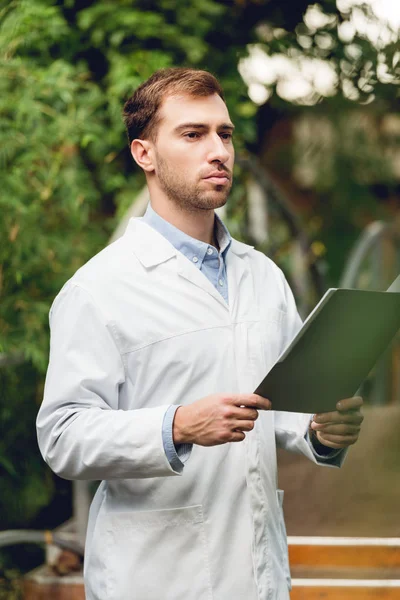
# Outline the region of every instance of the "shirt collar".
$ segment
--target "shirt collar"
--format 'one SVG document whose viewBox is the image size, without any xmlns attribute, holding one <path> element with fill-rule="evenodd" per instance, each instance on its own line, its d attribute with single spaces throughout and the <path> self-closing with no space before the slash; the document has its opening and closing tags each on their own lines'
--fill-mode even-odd
<svg viewBox="0 0 400 600">
<path fill-rule="evenodd" d="M 172 244 L 174 248 L 183 254 L 200 269 L 209 248 L 214 248 L 213 246 L 191 237 L 158 215 L 149 202 L 145 215 L 140 219 L 157 231 Z M 215 234 L 217 242 L 219 246 L 219 250 L 224 259 L 232 243 L 232 239 L 227 229 L 221 219 L 215 213 Z M 196 257 L 197 261 L 192 260 Z"/>
</svg>

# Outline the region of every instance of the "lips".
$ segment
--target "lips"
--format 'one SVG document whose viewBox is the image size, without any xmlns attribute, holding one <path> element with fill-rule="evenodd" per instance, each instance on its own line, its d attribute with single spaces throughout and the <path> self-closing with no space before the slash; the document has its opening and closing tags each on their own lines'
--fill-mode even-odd
<svg viewBox="0 0 400 600">
<path fill-rule="evenodd" d="M 230 181 L 230 177 L 229 176 L 226 172 L 217 171 L 212 173 L 206 177 L 204 179 L 212 183 L 218 184 L 219 185 L 223 185 L 229 182 Z"/>
<path fill-rule="evenodd" d="M 225 172 L 219 171 L 214 171 L 204 178 L 207 179 L 214 178 L 229 179 L 229 175 Z"/>
<path fill-rule="evenodd" d="M 205 178 L 205 180 L 214 184 L 221 185 L 225 185 L 229 182 L 229 178 L 224 176 L 225 177 L 221 177 L 220 176 L 216 177 L 209 177 Z"/>
</svg>

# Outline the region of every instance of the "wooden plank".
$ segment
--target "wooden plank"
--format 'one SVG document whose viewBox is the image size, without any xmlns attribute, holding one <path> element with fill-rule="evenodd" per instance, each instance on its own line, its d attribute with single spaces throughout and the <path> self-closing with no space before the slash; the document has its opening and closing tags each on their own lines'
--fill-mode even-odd
<svg viewBox="0 0 400 600">
<path fill-rule="evenodd" d="M 299 579 L 348 579 L 377 580 L 400 579 L 400 568 L 387 568 L 359 567 L 355 568 L 351 566 L 341 567 L 333 567 L 299 566 L 295 566 L 291 565 L 290 569 L 292 578 Z"/>
<path fill-rule="evenodd" d="M 297 588 L 293 588 L 290 594 L 290 600 L 378 600 L 400 600 L 400 589 L 392 588 L 343 588 L 320 588 L 301 587 Z"/>
<path fill-rule="evenodd" d="M 315 545 L 340 546 L 344 545 L 349 546 L 400 546 L 400 537 L 376 537 L 326 536 L 293 536 L 289 535 L 287 538 L 289 545 Z"/>
<path fill-rule="evenodd" d="M 291 566 L 328 567 L 358 567 L 363 568 L 367 567 L 380 568 L 400 568 L 400 547 L 392 546 L 361 546 L 339 545 L 335 546 L 323 545 L 289 545 L 289 560 Z"/>
<path fill-rule="evenodd" d="M 353 580 L 323 580 L 319 579 L 315 580 L 300 580 L 292 579 L 293 588 L 290 594 L 291 600 L 367 600 L 375 599 L 392 600 L 400 600 L 400 580 L 373 581 Z"/>
<path fill-rule="evenodd" d="M 83 584 L 73 584 L 69 585 L 61 584 L 41 584 L 31 581 L 24 581 L 23 586 L 23 600 L 85 600 L 85 594 Z"/>
<path fill-rule="evenodd" d="M 48 566 L 42 566 L 29 573 L 23 580 L 23 600 L 85 600 L 85 595 L 82 573 L 60 577 L 55 575 Z"/>
<path fill-rule="evenodd" d="M 345 568 L 400 569 L 400 538 L 381 538 L 321 536 L 288 536 L 288 542 L 290 563 L 292 567 L 339 568 Z"/>
</svg>

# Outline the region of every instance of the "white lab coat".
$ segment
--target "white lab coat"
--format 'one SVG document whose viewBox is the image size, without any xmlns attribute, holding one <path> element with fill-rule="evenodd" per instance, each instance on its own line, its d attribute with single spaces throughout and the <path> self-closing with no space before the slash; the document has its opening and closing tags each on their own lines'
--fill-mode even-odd
<svg viewBox="0 0 400 600">
<path fill-rule="evenodd" d="M 61 290 L 51 309 L 51 350 L 43 403 L 37 419 L 39 445 L 46 462 L 62 478 L 102 480 L 91 507 L 85 559 L 86 600 L 288 600 L 290 584 L 285 528 L 282 510 L 283 491 L 277 490 L 276 445 L 306 455 L 312 462 L 316 460 L 304 437 L 309 423 L 309 415 L 264 411 L 244 441 L 207 448 L 195 445 L 181 475 L 173 471 L 165 455 L 162 438 L 162 420 L 169 404 L 187 404 L 213 393 L 249 393 L 255 389 L 301 324 L 292 295 L 280 269 L 263 254 L 234 239 L 227 256 L 229 307 L 205 276 L 167 240 L 140 219 L 131 219 L 125 235 L 85 264 Z"/>
</svg>

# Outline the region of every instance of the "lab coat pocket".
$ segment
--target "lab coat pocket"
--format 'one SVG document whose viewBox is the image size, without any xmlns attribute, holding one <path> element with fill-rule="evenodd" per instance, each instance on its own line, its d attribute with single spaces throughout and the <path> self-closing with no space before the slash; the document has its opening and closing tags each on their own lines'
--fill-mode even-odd
<svg viewBox="0 0 400 600">
<path fill-rule="evenodd" d="M 277 489 L 277 496 L 279 515 L 280 534 L 281 544 L 282 562 L 284 573 L 288 586 L 289 590 L 291 590 L 291 579 L 289 563 L 288 552 L 287 536 L 284 518 L 283 507 L 284 491 Z"/>
<path fill-rule="evenodd" d="M 105 516 L 104 529 L 104 550 L 107 554 L 107 596 L 107 600 L 183 600 L 194 598 L 198 600 L 211 600 L 212 596 L 209 571 L 207 546 L 201 504 L 177 509 L 114 513 L 110 513 Z"/>
</svg>

